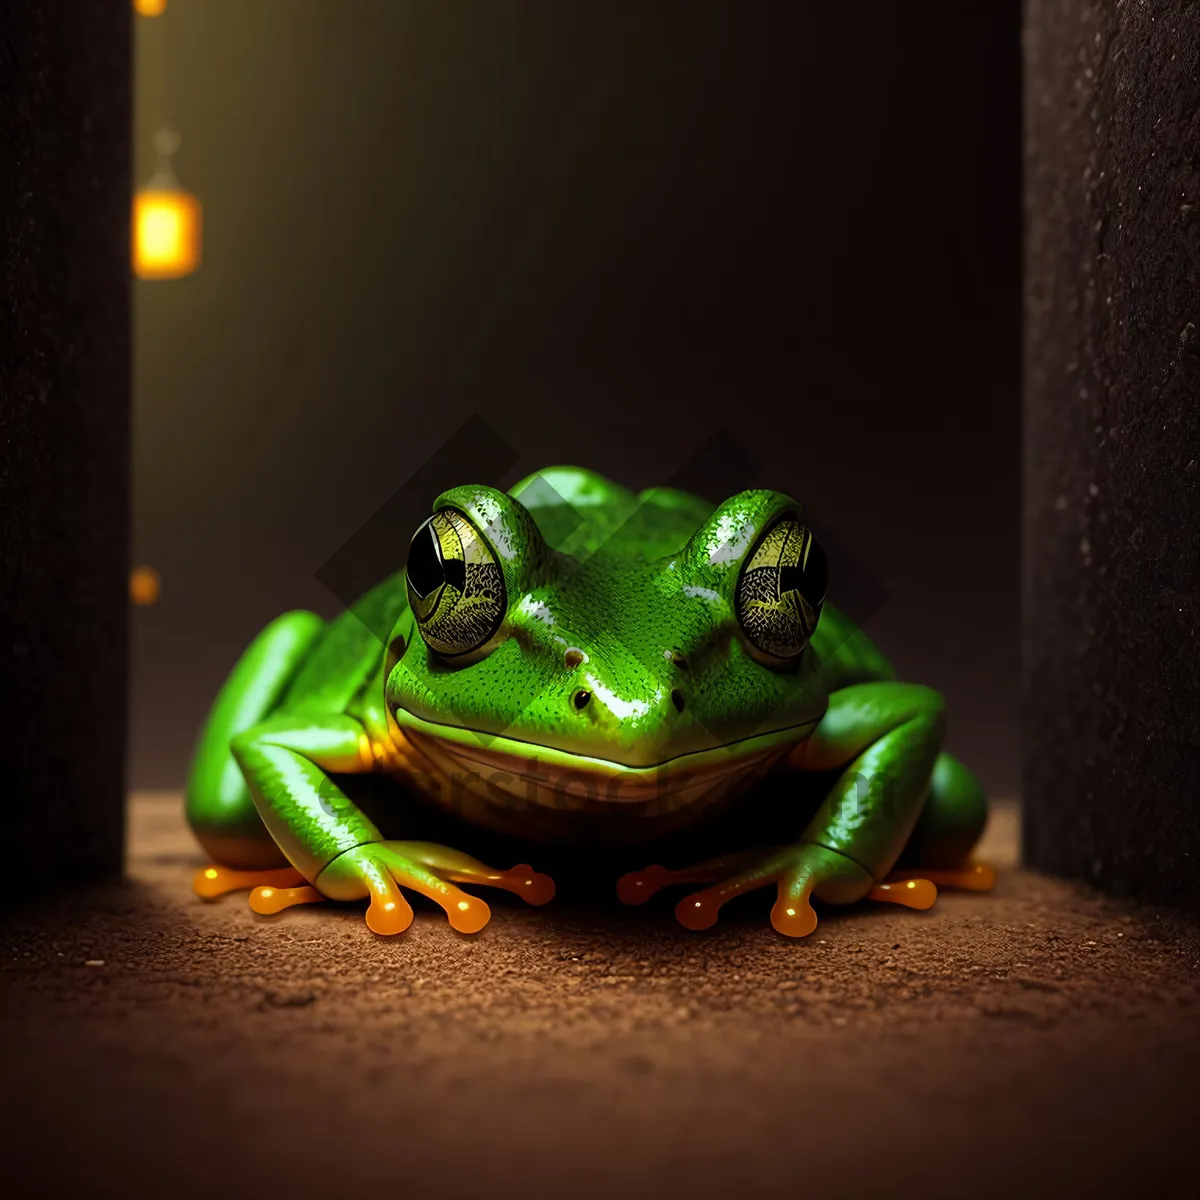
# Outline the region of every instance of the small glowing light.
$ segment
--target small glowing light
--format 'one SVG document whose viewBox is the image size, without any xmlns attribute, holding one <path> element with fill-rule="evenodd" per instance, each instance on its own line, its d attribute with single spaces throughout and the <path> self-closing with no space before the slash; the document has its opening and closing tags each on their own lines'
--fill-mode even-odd
<svg viewBox="0 0 1200 1200">
<path fill-rule="evenodd" d="M 457 906 L 460 911 L 464 911 L 468 910 L 470 906 L 468 902 L 464 900 L 458 902 Z"/>
<path fill-rule="evenodd" d="M 161 579 L 157 571 L 152 567 L 143 565 L 137 567 L 131 572 L 129 584 L 130 600 L 137 606 L 148 606 L 157 603 L 161 593 Z M 215 878 L 214 874 L 209 878 Z"/>
<path fill-rule="evenodd" d="M 135 10 L 139 15 L 149 17 L 161 15 L 166 8 L 167 0 L 133 0 L 133 6 Z"/>
<path fill-rule="evenodd" d="M 916 886 L 916 881 L 908 881 L 906 887 L 913 890 Z"/>
<path fill-rule="evenodd" d="M 390 911 L 394 910 L 396 906 L 394 901 L 388 901 L 383 906 L 385 911 Z"/>
<path fill-rule="evenodd" d="M 134 269 L 138 278 L 148 280 L 179 278 L 194 272 L 200 263 L 200 235 L 201 213 L 199 202 L 193 195 L 182 190 L 162 190 L 148 188 L 137 191 L 134 201 Z"/>
<path fill-rule="evenodd" d="M 694 905 L 694 907 L 699 908 L 703 907 L 702 906 L 702 902 L 698 901 L 696 901 Z"/>
<path fill-rule="evenodd" d="M 796 914 L 796 910 L 793 908 L 787 908 L 786 911 L 786 915 L 793 918 Z"/>
<path fill-rule="evenodd" d="M 205 877 L 211 880 L 214 880 L 218 878 L 218 873 L 217 869 L 211 867 L 206 869 L 204 873 Z"/>
<path fill-rule="evenodd" d="M 267 887 L 260 888 L 260 897 L 265 898 L 270 898 L 274 893 L 274 889 Z"/>
<path fill-rule="evenodd" d="M 135 193 L 133 208 L 133 269 L 139 279 L 150 280 L 173 279 L 191 274 L 200 265 L 202 213 L 198 199 L 179 185 L 170 164 L 170 159 L 178 147 L 180 137 L 172 131 L 164 129 L 156 134 L 154 144 L 159 160 L 158 168 L 148 182 Z"/>
</svg>

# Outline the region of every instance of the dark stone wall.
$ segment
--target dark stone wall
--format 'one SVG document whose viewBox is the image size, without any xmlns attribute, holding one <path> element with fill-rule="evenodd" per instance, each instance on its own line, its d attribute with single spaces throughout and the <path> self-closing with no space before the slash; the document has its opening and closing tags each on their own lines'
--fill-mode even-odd
<svg viewBox="0 0 1200 1200">
<path fill-rule="evenodd" d="M 1200 902 L 1200 567 L 1200 410 L 1200 5 L 1164 0 L 1125 4 L 1065 0 L 1026 7 L 1026 308 L 1024 680 L 1026 855 L 1035 867 L 1086 879 L 1111 892 L 1194 905 Z"/>
<path fill-rule="evenodd" d="M 126 682 L 130 354 L 129 281 L 131 10 L 129 0 L 94 0 L 77 6 L 36 0 L 5 0 L 0 9 L 0 219 L 3 223 L 3 314 L 0 323 L 0 753 L 0 794 L 5 852 L 0 891 L 19 894 L 39 886 L 60 886 L 120 871 L 122 844 Z"/>
</svg>

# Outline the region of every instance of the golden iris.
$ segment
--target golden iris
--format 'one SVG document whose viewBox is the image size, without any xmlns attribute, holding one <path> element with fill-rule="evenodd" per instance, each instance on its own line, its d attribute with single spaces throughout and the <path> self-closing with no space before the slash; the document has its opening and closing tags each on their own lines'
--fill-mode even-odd
<svg viewBox="0 0 1200 1200">
<path fill-rule="evenodd" d="M 828 574 L 824 554 L 810 531 L 793 514 L 776 521 L 764 534 L 743 568 L 737 590 L 736 605 L 739 622 L 746 637 L 756 649 L 780 659 L 794 658 L 803 651 L 817 625 L 827 586 Z"/>
<path fill-rule="evenodd" d="M 499 628 L 506 611 L 506 594 L 503 574 L 492 549 L 474 524 L 460 511 L 446 507 L 433 515 L 415 532 L 410 547 L 406 572 L 408 599 L 424 642 L 439 654 L 450 657 L 473 652 L 486 644 Z"/>
</svg>

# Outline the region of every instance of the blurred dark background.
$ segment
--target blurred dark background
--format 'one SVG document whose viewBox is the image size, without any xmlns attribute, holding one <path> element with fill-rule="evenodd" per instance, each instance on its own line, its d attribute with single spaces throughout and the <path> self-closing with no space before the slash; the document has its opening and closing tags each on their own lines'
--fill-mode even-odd
<svg viewBox="0 0 1200 1200">
<path fill-rule="evenodd" d="M 480 413 L 521 458 L 503 482 L 554 462 L 582 462 L 638 489 L 664 480 L 716 431 L 727 430 L 763 467 L 743 482 L 794 490 L 877 585 L 868 628 L 904 675 L 939 687 L 950 698 L 950 744 L 999 795 L 1017 791 L 1019 378 L 1019 4 L 874 5 L 404 2 L 357 0 L 173 0 L 162 17 L 138 22 L 138 179 L 150 174 L 153 130 L 167 120 L 183 134 L 176 171 L 205 206 L 205 263 L 193 278 L 136 285 L 135 558 L 163 575 L 161 603 L 133 611 L 132 787 L 179 787 L 195 733 L 225 672 L 259 627 L 285 608 L 339 609 L 315 575 L 471 414 Z"/>
</svg>

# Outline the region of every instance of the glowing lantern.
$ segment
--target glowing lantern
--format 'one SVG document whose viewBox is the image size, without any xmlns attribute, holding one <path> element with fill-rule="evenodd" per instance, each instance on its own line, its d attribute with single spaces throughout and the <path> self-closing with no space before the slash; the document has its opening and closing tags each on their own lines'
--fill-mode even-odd
<svg viewBox="0 0 1200 1200">
<path fill-rule="evenodd" d="M 133 0 L 134 8 L 139 15 L 150 17 L 160 15 L 165 9 L 167 0 Z"/>
<path fill-rule="evenodd" d="M 155 174 L 135 193 L 133 217 L 133 267 L 138 278 L 148 280 L 179 278 L 191 273 L 199 266 L 201 258 L 201 205 L 195 196 L 181 188 L 169 162 L 179 143 L 178 134 L 161 129 L 153 141 L 159 160 Z"/>
</svg>

